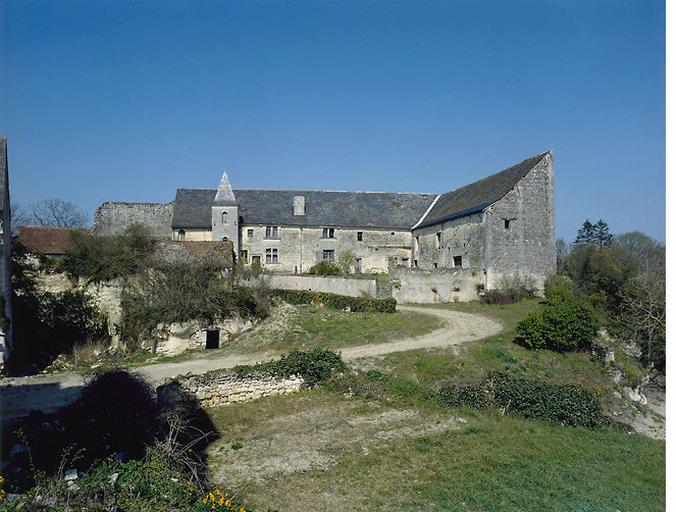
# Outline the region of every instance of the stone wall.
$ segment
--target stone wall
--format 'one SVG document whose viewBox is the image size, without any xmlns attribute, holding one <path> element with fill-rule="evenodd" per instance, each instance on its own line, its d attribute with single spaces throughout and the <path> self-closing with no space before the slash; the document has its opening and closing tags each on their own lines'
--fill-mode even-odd
<svg viewBox="0 0 676 512">
<path fill-rule="evenodd" d="M 278 237 L 273 239 L 266 238 L 266 225 L 241 225 L 240 251 L 246 251 L 248 261 L 252 262 L 254 257 L 259 257 L 262 265 L 270 272 L 304 272 L 321 260 L 324 250 L 333 250 L 336 261 L 344 251 L 352 251 L 355 257 L 360 259 L 361 271 L 368 273 L 387 272 L 388 264 L 391 258 L 405 265 L 410 265 L 411 249 L 411 232 L 407 230 L 394 230 L 358 228 L 344 228 L 334 227 L 334 238 L 322 238 L 323 228 L 313 227 L 278 226 Z M 278 263 L 266 263 L 266 249 L 277 249 Z M 362 233 L 362 240 L 358 240 L 358 233 Z"/>
<path fill-rule="evenodd" d="M 298 290 L 304 290 L 333 293 L 343 295 L 357 297 L 366 296 L 376 298 L 378 295 L 378 287 L 375 279 L 358 279 L 336 276 L 318 276 L 286 274 L 266 274 L 263 278 L 268 286 L 273 289 Z M 252 283 L 247 282 L 247 286 Z"/>
<path fill-rule="evenodd" d="M 160 324 L 152 331 L 151 338 L 145 342 L 144 347 L 150 350 L 155 344 L 155 352 L 164 355 L 173 355 L 178 354 L 188 349 L 206 349 L 207 331 L 219 331 L 219 347 L 223 347 L 232 338 L 252 329 L 255 323 L 253 319 L 246 319 L 235 315 L 231 318 L 218 320 L 210 324 L 205 323 L 195 320 L 165 324 Z"/>
<path fill-rule="evenodd" d="M 182 376 L 169 380 L 157 389 L 159 399 L 168 403 L 185 402 L 196 402 L 202 407 L 211 407 L 244 402 L 268 396 L 277 396 L 297 392 L 303 388 L 304 380 L 300 377 L 292 376 L 287 378 L 261 374 L 243 377 L 239 377 L 232 372 L 227 373 Z"/>
<path fill-rule="evenodd" d="M 482 222 L 482 212 L 469 216 L 414 230 L 413 235 L 413 266 L 422 269 L 447 268 L 456 268 L 454 257 L 461 256 L 461 268 L 484 268 L 484 228 Z"/>
<path fill-rule="evenodd" d="M 393 266 L 390 270 L 390 279 L 392 283 L 392 296 L 400 303 L 428 303 L 465 302 L 479 299 L 477 285 L 485 284 L 485 276 L 482 269 L 438 269 L 428 270 Z"/>
<path fill-rule="evenodd" d="M 173 203 L 141 203 L 107 202 L 97 208 L 94 219 L 94 233 L 107 236 L 121 233 L 129 225 L 135 223 L 143 224 L 149 229 L 152 236 L 169 239 L 172 237 L 171 222 L 173 211 Z"/>
<path fill-rule="evenodd" d="M 527 275 L 535 279 L 539 288 L 543 288 L 545 278 L 556 271 L 554 219 L 554 193 L 552 157 L 550 152 L 502 199 L 487 209 L 484 216 L 485 242 L 485 266 L 487 273 L 487 288 L 499 287 L 502 277 L 516 274 Z M 505 226 L 505 220 L 509 220 L 509 226 Z"/>
</svg>

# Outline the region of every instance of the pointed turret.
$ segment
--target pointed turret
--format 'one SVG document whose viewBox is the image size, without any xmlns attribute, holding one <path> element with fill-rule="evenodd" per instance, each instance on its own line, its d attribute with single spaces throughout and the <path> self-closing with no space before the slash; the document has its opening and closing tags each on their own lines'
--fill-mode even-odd
<svg viewBox="0 0 676 512">
<path fill-rule="evenodd" d="M 231 186 L 227 171 L 224 171 L 222 175 L 218 189 L 214 199 L 214 205 L 233 205 L 237 203 L 233 190 Z"/>
</svg>

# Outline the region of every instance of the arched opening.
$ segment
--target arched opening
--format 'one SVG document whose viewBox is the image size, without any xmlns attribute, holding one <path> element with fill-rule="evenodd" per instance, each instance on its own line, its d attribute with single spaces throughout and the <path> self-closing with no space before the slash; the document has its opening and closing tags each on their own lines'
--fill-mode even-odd
<svg viewBox="0 0 676 512">
<path fill-rule="evenodd" d="M 222 212 L 222 224 L 227 224 L 227 212 Z"/>
<path fill-rule="evenodd" d="M 178 240 L 181 241 L 185 241 L 186 237 L 186 233 L 185 230 L 182 229 L 178 231 Z"/>
</svg>

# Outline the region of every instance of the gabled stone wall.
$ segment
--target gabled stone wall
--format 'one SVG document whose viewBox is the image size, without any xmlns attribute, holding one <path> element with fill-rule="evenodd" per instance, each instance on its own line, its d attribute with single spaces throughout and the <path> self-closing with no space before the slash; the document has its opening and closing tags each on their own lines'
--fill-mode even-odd
<svg viewBox="0 0 676 512">
<path fill-rule="evenodd" d="M 172 237 L 171 221 L 173 212 L 173 203 L 141 203 L 107 202 L 97 208 L 94 219 L 94 233 L 106 236 L 122 233 L 127 226 L 136 223 L 144 225 L 149 229 L 152 236 L 169 239 Z"/>
</svg>

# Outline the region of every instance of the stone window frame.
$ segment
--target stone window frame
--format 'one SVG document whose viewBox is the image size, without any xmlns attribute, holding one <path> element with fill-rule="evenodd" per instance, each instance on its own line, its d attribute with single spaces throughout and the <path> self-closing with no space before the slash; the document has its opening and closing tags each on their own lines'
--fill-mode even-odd
<svg viewBox="0 0 676 512">
<path fill-rule="evenodd" d="M 221 220 L 222 224 L 227 224 L 228 213 L 225 211 L 223 211 L 221 216 Z"/>
<path fill-rule="evenodd" d="M 435 237 L 435 249 L 437 249 L 437 250 L 441 248 L 442 236 L 442 232 L 436 232 Z"/>
<path fill-rule="evenodd" d="M 266 248 L 265 251 L 265 260 L 266 264 L 278 264 L 279 262 L 279 252 L 277 248 Z"/>
<path fill-rule="evenodd" d="M 357 231 L 357 241 L 363 241 L 363 236 L 364 232 L 362 231 Z"/>
<path fill-rule="evenodd" d="M 265 239 L 279 239 L 279 226 L 269 225 L 270 226 L 266 226 L 265 237 Z"/>
<path fill-rule="evenodd" d="M 326 228 L 322 228 L 322 239 L 335 239 L 335 228 L 331 228 L 327 227 Z"/>
<path fill-rule="evenodd" d="M 327 262 L 334 262 L 335 260 L 335 250 L 331 249 L 325 249 L 323 250 L 322 251 L 322 260 L 320 261 Z"/>
<path fill-rule="evenodd" d="M 185 241 L 186 239 L 186 231 L 183 229 L 179 229 L 177 233 L 177 240 L 180 241 Z"/>
<path fill-rule="evenodd" d="M 462 268 L 463 266 L 462 255 L 456 255 L 458 256 L 453 256 L 453 264 L 454 268 Z"/>
<path fill-rule="evenodd" d="M 244 249 L 240 251 L 240 256 L 241 260 L 245 263 L 248 263 L 248 250 L 246 249 Z"/>
<path fill-rule="evenodd" d="M 250 238 L 254 238 L 254 229 L 252 228 L 248 228 L 247 231 L 247 238 L 252 239 Z"/>
</svg>

